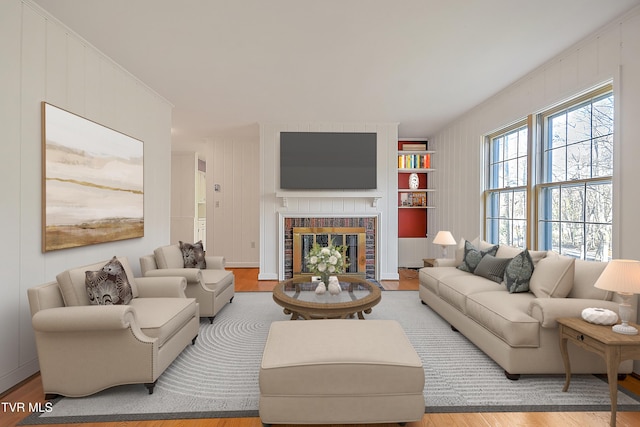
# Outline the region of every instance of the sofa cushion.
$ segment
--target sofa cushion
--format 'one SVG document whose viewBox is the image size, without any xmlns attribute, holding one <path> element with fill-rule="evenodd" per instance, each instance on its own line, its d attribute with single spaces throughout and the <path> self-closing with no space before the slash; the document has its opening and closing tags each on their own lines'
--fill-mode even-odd
<svg viewBox="0 0 640 427">
<path fill-rule="evenodd" d="M 175 244 L 176 245 L 171 245 L 160 247 L 154 250 L 154 255 L 158 269 L 165 269 L 184 268 L 184 260 L 179 245 Z"/>
<path fill-rule="evenodd" d="M 504 277 L 505 284 L 509 293 L 513 293 L 528 292 L 530 287 L 530 281 L 534 268 L 533 261 L 527 249 L 523 250 L 512 259 L 506 267 Z"/>
<path fill-rule="evenodd" d="M 601 262 L 580 260 L 576 260 L 575 263 L 573 285 L 568 297 L 573 298 L 578 298 L 611 301 L 614 293 L 605 290 L 593 287 L 595 283 L 606 266 L 607 262 Z"/>
<path fill-rule="evenodd" d="M 95 271 L 85 271 L 85 279 L 87 292 L 90 304 L 95 305 L 128 305 L 132 298 L 132 289 L 123 266 L 115 256 L 99 270 Z"/>
<path fill-rule="evenodd" d="M 470 273 L 466 273 L 462 275 L 449 276 L 438 283 L 439 297 L 450 304 L 461 312 L 466 313 L 466 306 L 467 296 L 476 293 L 499 290 L 501 285 L 479 276 L 476 276 Z"/>
<path fill-rule="evenodd" d="M 91 270 L 100 270 L 108 261 L 101 261 L 101 262 L 88 265 L 67 270 L 57 275 L 56 278 L 66 306 L 78 306 L 90 304 L 86 286 L 86 271 Z M 123 257 L 116 258 L 122 265 L 131 286 L 133 299 L 138 297 L 138 291 L 133 273 L 128 262 L 127 258 Z"/>
<path fill-rule="evenodd" d="M 207 270 L 201 270 L 202 277 L 204 282 L 205 286 L 215 291 L 216 295 L 220 293 L 233 284 L 234 280 L 234 275 L 232 271 L 222 270 L 218 270 L 211 269 Z"/>
<path fill-rule="evenodd" d="M 539 335 L 540 325 L 538 321 L 527 314 L 530 302 L 536 298 L 532 293 L 523 293 L 511 294 L 503 290 L 475 293 L 468 296 L 467 300 L 466 315 L 485 327 L 512 347 L 536 347 L 540 346 Z"/>
<path fill-rule="evenodd" d="M 439 294 L 439 282 L 444 279 L 455 275 L 462 276 L 470 274 L 453 267 L 438 267 L 436 268 L 426 267 L 419 270 L 420 284 L 436 294 Z"/>
<path fill-rule="evenodd" d="M 463 236 L 459 241 L 456 247 L 455 254 L 455 265 L 456 267 L 460 265 L 464 259 L 465 247 L 467 241 Z M 477 236 L 473 241 L 470 242 L 473 246 L 482 250 L 486 250 L 494 246 L 494 245 L 486 241 L 482 240 Z"/>
<path fill-rule="evenodd" d="M 547 297 L 564 298 L 569 294 L 573 286 L 575 258 L 555 255 L 552 254 L 542 259 L 534 270 L 530 282 L 530 290 L 539 298 Z"/>
<path fill-rule="evenodd" d="M 485 250 L 479 250 L 471 243 L 466 240 L 465 245 L 463 261 L 457 268 L 461 270 L 473 273 L 481 260 L 484 256 L 488 254 L 494 256 L 498 249 L 497 245 L 491 247 Z"/>
<path fill-rule="evenodd" d="M 183 259 L 183 264 L 184 268 L 195 268 L 206 269 L 206 264 L 204 250 L 202 241 L 201 240 L 193 244 L 187 243 L 180 241 L 179 244 Z"/>
<path fill-rule="evenodd" d="M 497 258 L 491 255 L 487 254 L 481 260 L 475 270 L 474 274 L 491 280 L 497 283 L 502 283 L 504 278 L 505 269 L 512 259 L 506 258 Z"/>
<path fill-rule="evenodd" d="M 519 254 L 523 251 L 523 249 L 506 245 L 500 245 L 498 251 L 496 255 L 497 258 L 513 258 Z M 529 250 L 529 254 L 533 262 L 533 266 L 535 267 L 539 261 L 547 256 L 547 251 L 533 251 Z"/>
<path fill-rule="evenodd" d="M 167 341 L 196 315 L 197 310 L 196 305 L 196 300 L 191 298 L 138 298 L 131 301 L 130 306 L 134 308 L 137 322 L 143 332 L 148 336 L 158 339 L 158 346 L 161 347 Z"/>
</svg>

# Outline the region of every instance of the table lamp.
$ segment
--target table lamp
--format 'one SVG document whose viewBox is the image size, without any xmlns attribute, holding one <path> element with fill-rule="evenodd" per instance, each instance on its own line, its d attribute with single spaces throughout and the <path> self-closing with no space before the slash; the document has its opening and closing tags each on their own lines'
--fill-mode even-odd
<svg viewBox="0 0 640 427">
<path fill-rule="evenodd" d="M 612 329 L 615 332 L 628 335 L 634 335 L 638 334 L 638 330 L 629 324 L 630 318 L 633 311 L 629 302 L 630 298 L 635 294 L 640 293 L 640 261 L 632 260 L 615 259 L 610 261 L 594 285 L 597 288 L 616 292 L 621 296 L 622 301 L 619 305 L 619 315 L 622 323 L 618 325 L 614 325 Z"/>
<path fill-rule="evenodd" d="M 433 241 L 433 244 L 442 245 L 442 257 L 445 258 L 447 257 L 447 246 L 456 245 L 456 241 L 452 235 L 450 231 L 439 231 Z"/>
</svg>

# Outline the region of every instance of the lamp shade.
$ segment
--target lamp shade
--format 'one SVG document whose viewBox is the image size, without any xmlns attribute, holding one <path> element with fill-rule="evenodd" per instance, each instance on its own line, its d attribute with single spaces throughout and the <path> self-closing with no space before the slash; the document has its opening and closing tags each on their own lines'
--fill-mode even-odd
<svg viewBox="0 0 640 427">
<path fill-rule="evenodd" d="M 456 241 L 450 231 L 439 231 L 433 241 L 433 244 L 441 245 L 443 246 L 456 245 Z"/>
<path fill-rule="evenodd" d="M 597 288 L 620 293 L 632 294 L 636 294 L 640 293 L 640 261 L 632 260 L 615 259 L 610 261 L 594 285 Z"/>
</svg>

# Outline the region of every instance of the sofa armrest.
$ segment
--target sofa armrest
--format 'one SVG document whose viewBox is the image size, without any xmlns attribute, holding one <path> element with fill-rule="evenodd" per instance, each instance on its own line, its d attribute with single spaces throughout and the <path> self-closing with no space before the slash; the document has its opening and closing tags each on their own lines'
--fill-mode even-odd
<svg viewBox="0 0 640 427">
<path fill-rule="evenodd" d="M 206 268 L 207 269 L 213 269 L 224 270 L 225 268 L 226 261 L 224 257 L 222 256 L 205 256 Z"/>
<path fill-rule="evenodd" d="M 176 268 L 172 269 L 162 269 L 150 270 L 145 273 L 144 277 L 182 277 L 186 278 L 187 282 L 192 283 L 198 283 L 202 282 L 202 277 L 201 270 L 197 268 Z"/>
<path fill-rule="evenodd" d="M 434 260 L 434 267 L 456 267 L 456 261 L 455 259 L 443 258 L 439 258 Z"/>
<path fill-rule="evenodd" d="M 594 299 L 564 298 L 537 298 L 529 304 L 528 314 L 540 322 L 542 327 L 547 328 L 557 328 L 557 318 L 566 317 L 581 317 L 582 311 L 586 308 L 595 307 L 608 309 L 617 313 L 619 304 L 613 302 Z"/>
<path fill-rule="evenodd" d="M 42 332 L 68 332 L 121 330 L 128 328 L 135 318 L 135 311 L 131 306 L 125 305 L 90 305 L 88 306 L 75 306 L 51 308 L 39 311 L 32 317 L 32 324 L 35 331 Z"/>
<path fill-rule="evenodd" d="M 186 298 L 185 291 L 187 285 L 187 281 L 185 277 L 164 277 L 139 277 L 135 278 L 136 284 L 138 288 L 139 298 Z"/>
</svg>

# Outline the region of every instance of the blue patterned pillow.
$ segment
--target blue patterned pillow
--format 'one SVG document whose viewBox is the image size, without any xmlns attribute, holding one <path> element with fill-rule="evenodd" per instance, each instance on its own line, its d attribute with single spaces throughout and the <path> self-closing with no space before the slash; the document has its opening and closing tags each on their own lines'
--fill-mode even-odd
<svg viewBox="0 0 640 427">
<path fill-rule="evenodd" d="M 484 256 L 488 254 L 494 256 L 496 255 L 498 249 L 498 245 L 493 246 L 484 251 L 477 250 L 469 241 L 465 241 L 464 255 L 462 263 L 457 267 L 458 269 L 472 273 L 473 273 Z"/>
<path fill-rule="evenodd" d="M 505 270 L 504 279 L 507 289 L 511 293 L 529 292 L 529 284 L 534 268 L 533 261 L 527 249 L 524 249 L 521 253 L 516 256 L 510 261 Z"/>
</svg>

